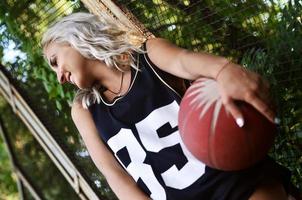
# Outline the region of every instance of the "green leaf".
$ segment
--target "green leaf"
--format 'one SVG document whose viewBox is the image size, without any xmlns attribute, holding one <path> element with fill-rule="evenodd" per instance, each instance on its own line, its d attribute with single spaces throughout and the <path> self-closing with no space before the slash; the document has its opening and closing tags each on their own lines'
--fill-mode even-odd
<svg viewBox="0 0 302 200">
<path fill-rule="evenodd" d="M 43 84 L 45 88 L 48 93 L 50 92 L 51 88 L 49 84 L 43 81 Z"/>
<path fill-rule="evenodd" d="M 57 109 L 61 111 L 62 110 L 62 106 L 60 102 L 59 101 L 59 100 L 54 101 L 56 102 L 56 105 Z"/>
<path fill-rule="evenodd" d="M 63 85 L 58 85 L 57 90 L 57 91 L 60 96 L 60 97 L 64 98 L 65 96 L 64 90 L 62 86 Z"/>
</svg>

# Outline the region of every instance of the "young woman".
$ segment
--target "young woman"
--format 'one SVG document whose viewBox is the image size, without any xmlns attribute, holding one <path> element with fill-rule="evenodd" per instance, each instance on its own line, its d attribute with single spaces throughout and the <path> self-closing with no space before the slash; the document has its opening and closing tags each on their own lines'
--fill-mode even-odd
<svg viewBox="0 0 302 200">
<path fill-rule="evenodd" d="M 268 158 L 248 169 L 234 172 L 225 172 L 210 168 L 194 158 L 182 143 L 177 128 L 177 114 L 181 97 L 164 79 L 168 74 L 188 80 L 193 80 L 203 77 L 213 78 L 218 82 L 223 103 L 235 119 L 239 126 L 244 126 L 244 117 L 234 103 L 234 100 L 242 100 L 250 103 L 271 121 L 275 121 L 275 113 L 270 107 L 270 103 L 268 95 L 268 84 L 257 74 L 246 70 L 234 63 L 230 62 L 225 58 L 203 53 L 197 53 L 177 47 L 164 39 L 156 38 L 145 41 L 139 48 L 131 44 L 127 33 L 112 22 L 87 13 L 77 13 L 65 17 L 48 29 L 42 40 L 44 54 L 51 67 L 56 73 L 60 83 L 71 83 L 79 88 L 73 104 L 71 112 L 72 118 L 82 137 L 95 164 L 106 178 L 109 184 L 119 199 L 189 200 L 194 199 L 241 199 L 282 200 L 288 198 L 285 191 L 288 181 L 287 171 Z"/>
</svg>

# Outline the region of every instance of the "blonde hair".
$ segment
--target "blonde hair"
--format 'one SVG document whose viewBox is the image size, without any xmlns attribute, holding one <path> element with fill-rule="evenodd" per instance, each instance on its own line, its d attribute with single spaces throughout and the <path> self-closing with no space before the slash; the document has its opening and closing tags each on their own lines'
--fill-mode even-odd
<svg viewBox="0 0 302 200">
<path fill-rule="evenodd" d="M 115 23 L 112 19 L 98 16 L 90 13 L 86 13 L 78 12 L 79 13 L 74 13 L 62 18 L 57 22 L 50 26 L 43 36 L 41 43 L 43 50 L 52 42 L 69 44 L 83 56 L 90 59 L 96 59 L 104 62 L 109 67 L 114 67 L 121 71 L 124 71 L 118 66 L 127 64 L 134 68 L 136 68 L 134 63 L 135 59 L 131 53 L 132 51 L 141 53 L 145 52 L 136 45 L 135 44 L 139 41 L 143 42 L 144 38 L 139 36 L 136 32 L 125 26 Z M 92 104 L 96 102 L 99 103 L 101 99 L 98 86 L 92 86 L 92 88 L 79 89 L 76 94 L 74 101 L 80 101 L 83 107 L 87 109 Z M 126 64 L 121 58 L 121 55 L 128 55 L 129 58 Z"/>
</svg>

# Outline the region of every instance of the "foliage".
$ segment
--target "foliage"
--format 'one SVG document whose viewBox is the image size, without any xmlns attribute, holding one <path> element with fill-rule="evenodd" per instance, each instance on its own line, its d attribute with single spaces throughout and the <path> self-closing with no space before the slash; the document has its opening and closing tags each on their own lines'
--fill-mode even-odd
<svg viewBox="0 0 302 200">
<path fill-rule="evenodd" d="M 271 155 L 279 162 L 291 169 L 293 173 L 292 182 L 302 190 L 302 163 L 301 151 L 302 135 L 301 126 L 302 122 L 301 91 L 300 87 L 302 78 L 301 63 L 302 44 L 301 31 L 301 1 L 295 0 L 290 1 L 258 0 L 241 1 L 237 0 L 152 0 L 145 1 L 138 0 L 116 0 L 115 2 L 126 7 L 155 35 L 169 39 L 178 45 L 196 51 L 205 51 L 229 57 L 264 75 L 272 83 L 272 91 L 277 102 L 279 114 L 281 121 L 280 132 Z M 51 22 L 63 15 L 74 11 L 83 9 L 77 1 L 66 1 L 52 0 L 30 1 L 24 0 L 20 1 L 6 0 L 0 2 L 0 58 L 10 41 L 14 41 L 16 45 L 15 49 L 20 49 L 26 53 L 26 59 L 19 58 L 13 63 L 5 63 L 14 78 L 22 82 L 22 87 L 28 91 L 32 91 L 32 97 L 45 113 L 52 117 L 59 130 L 56 139 L 69 148 L 70 152 L 96 185 L 102 189 L 101 194 L 112 200 L 114 196 L 109 190 L 103 177 L 99 175 L 88 156 L 86 150 L 83 146 L 76 130 L 72 123 L 69 115 L 70 111 L 69 105 L 74 94 L 74 87 L 58 85 L 55 75 L 49 68 L 43 59 L 41 50 L 38 44 L 42 33 Z M 74 3 L 76 9 L 70 9 L 66 6 Z"/>
<path fill-rule="evenodd" d="M 301 89 L 302 79 L 302 70 L 301 72 L 302 61 L 300 57 L 302 52 L 301 44 L 302 40 L 301 36 L 302 30 L 301 22 L 298 20 L 302 10 L 302 4 L 296 1 L 296 3 L 292 2 L 279 10 L 280 16 L 277 21 L 274 15 L 268 18 L 269 23 L 267 29 L 274 30 L 274 34 L 267 34 L 265 40 L 265 49 L 252 49 L 246 52 L 242 59 L 242 63 L 265 76 L 269 80 L 272 85 L 272 91 L 278 106 L 278 113 L 281 120 L 280 132 L 278 136 L 273 150 L 271 154 L 275 159 L 291 170 L 293 174 L 292 181 L 301 191 L 302 187 L 302 157 L 301 153 L 302 143 L 302 93 Z"/>
<path fill-rule="evenodd" d="M 0 47 L 1 61 L 9 71 L 13 78 L 21 83 L 20 86 L 23 91 L 27 91 L 27 96 L 30 96 L 31 106 L 36 108 L 34 111 L 47 118 L 46 125 L 55 124 L 55 127 L 51 127 L 54 137 L 78 167 L 84 169 L 84 173 L 89 177 L 97 192 L 102 196 L 107 196 L 108 199 L 115 199 L 114 195 L 108 188 L 106 181 L 96 168 L 87 154 L 83 154 L 86 150 L 76 129 L 70 118 L 70 108 L 69 103 L 71 102 L 74 92 L 74 88 L 58 84 L 55 74 L 50 69 L 44 59 L 42 53 L 39 43 L 42 34 L 50 23 L 67 14 L 84 9 L 79 0 L 71 1 L 66 0 L 62 1 L 56 0 L 51 1 L 45 0 L 30 1 L 25 0 L 21 1 L 6 0 L 0 2 Z M 2 58 L 4 52 L 12 41 L 15 45 L 14 50 L 21 50 L 27 56 L 24 60 L 18 56 L 13 62 L 4 62 Z M 41 169 L 49 165 L 49 161 L 42 155 L 36 157 L 39 161 Z M 34 140 L 28 140 L 28 149 L 34 148 Z M 26 164 L 30 161 L 36 160 L 25 156 L 22 160 Z M 16 127 L 13 120 L 8 120 L 8 127 Z M 25 135 L 20 133 L 20 140 L 27 141 Z M 55 188 L 53 192 L 59 192 Z M 100 191 L 97 190 L 101 187 Z"/>
<path fill-rule="evenodd" d="M 0 195 L 0 199 L 9 199 L 13 200 L 14 199 L 18 199 L 18 194 L 16 182 L 15 182 L 12 170 L 11 169 L 12 166 L 11 166 L 7 151 L 7 150 L 5 147 L 5 145 L 2 139 L 2 137 L 0 137 L 0 158 L 1 162 L 0 169 L 0 191 L 1 191 Z"/>
<path fill-rule="evenodd" d="M 16 45 L 16 49 L 19 49 L 26 53 L 27 59 L 17 63 L 3 63 L 7 66 L 10 65 L 11 71 L 15 71 L 16 75 L 19 79 L 37 79 L 41 81 L 46 90 L 49 94 L 49 99 L 54 100 L 59 111 L 64 107 L 68 109 L 70 103 L 71 103 L 74 92 L 68 87 L 64 87 L 57 82 L 55 74 L 51 70 L 48 65 L 44 60 L 39 43 L 43 33 L 51 23 L 63 15 L 70 14 L 71 12 L 83 9 L 79 1 L 61 1 L 55 0 L 53 1 L 29 2 L 25 0 L 21 1 L 6 0 L 0 2 L 0 18 L 1 26 L 8 30 L 3 33 L 7 36 L 1 34 L 0 38 L 3 38 L 5 42 L 2 41 L 2 47 L 6 48 L 11 39 Z M 24 73 L 24 69 L 26 69 L 26 73 Z M 0 50 L 1 53 L 4 50 Z"/>
<path fill-rule="evenodd" d="M 302 81 L 301 58 L 302 48 L 301 27 L 302 2 L 297 0 L 285 2 L 269 0 L 232 1 L 228 0 L 221 1 L 209 0 L 202 1 L 198 0 L 158 0 L 146 1 L 134 0 L 130 1 L 119 0 L 118 2 L 124 5 L 152 32 L 157 36 L 166 38 L 183 47 L 196 51 L 205 51 L 229 57 L 266 77 L 272 85 L 272 94 L 278 105 L 278 113 L 281 120 L 280 133 L 277 138 L 271 154 L 278 162 L 292 170 L 292 182 L 302 191 L 302 156 L 301 152 L 302 144 L 301 130 L 302 122 L 302 102 L 301 89 Z"/>
<path fill-rule="evenodd" d="M 16 159 L 16 165 L 25 173 L 25 177 L 27 177 L 29 182 L 31 182 L 34 188 L 38 191 L 43 194 L 44 199 L 79 199 L 75 192 L 67 182 L 63 176 L 54 165 L 50 159 L 46 154 L 30 132 L 20 120 L 16 118 L 10 107 L 5 103 L 0 106 L 0 111 L 3 117 L 5 115 L 4 124 L 4 130 L 7 134 L 8 140 L 12 147 L 12 152 Z M 0 101 L 4 102 L 3 99 L 0 95 Z"/>
</svg>

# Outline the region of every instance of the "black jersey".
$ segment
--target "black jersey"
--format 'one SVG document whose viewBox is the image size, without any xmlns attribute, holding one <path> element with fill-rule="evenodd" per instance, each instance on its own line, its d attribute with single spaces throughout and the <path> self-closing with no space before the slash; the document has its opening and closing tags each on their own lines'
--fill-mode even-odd
<svg viewBox="0 0 302 200">
<path fill-rule="evenodd" d="M 93 118 L 97 120 L 96 125 L 103 139 L 121 164 L 134 179 L 140 187 L 154 199 L 162 200 L 169 199 L 184 199 L 184 195 L 179 195 L 177 191 L 183 191 L 187 188 L 198 188 L 199 186 L 194 184 L 203 174 L 205 169 L 205 165 L 193 157 L 182 142 L 178 131 L 177 118 L 179 108 L 179 104 L 181 97 L 164 83 L 151 66 L 145 54 L 137 54 L 137 58 L 136 62 L 139 62 L 140 71 L 132 70 L 132 80 L 133 84 L 127 94 L 121 99 L 110 105 L 101 104 L 93 105 L 88 109 L 93 110 Z"/>
<path fill-rule="evenodd" d="M 104 142 L 127 172 L 131 175 L 141 189 L 153 199 L 158 200 L 179 200 L 202 199 L 208 200 L 213 199 L 244 199 L 248 197 L 253 190 L 254 181 L 252 181 L 242 190 L 242 182 L 247 182 L 245 172 L 238 173 L 228 172 L 224 172 L 207 167 L 201 162 L 194 158 L 184 145 L 180 137 L 178 130 L 177 119 L 178 115 L 179 105 L 181 98 L 159 75 L 155 70 L 156 66 L 150 61 L 147 54 L 136 54 L 138 64 L 140 71 L 132 69 L 131 76 L 131 84 L 129 90 L 123 98 L 118 99 L 111 103 L 102 102 L 99 104 L 93 104 L 89 108 L 101 137 Z"/>
</svg>

